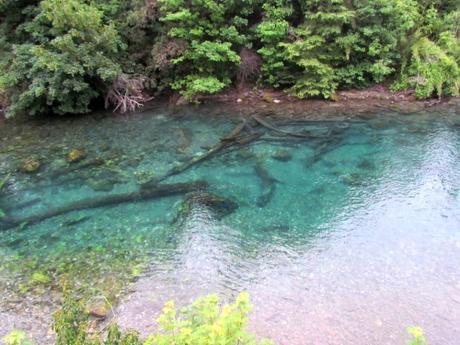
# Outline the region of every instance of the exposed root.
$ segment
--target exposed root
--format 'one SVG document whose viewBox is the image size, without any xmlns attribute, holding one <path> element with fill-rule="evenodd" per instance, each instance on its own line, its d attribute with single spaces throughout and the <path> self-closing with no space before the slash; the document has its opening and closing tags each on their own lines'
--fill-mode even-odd
<svg viewBox="0 0 460 345">
<path fill-rule="evenodd" d="M 154 98 L 149 96 L 145 93 L 144 87 L 145 77 L 139 76 L 130 78 L 124 75 L 121 75 L 116 78 L 106 96 L 105 101 L 105 107 L 114 106 L 114 112 L 118 111 L 122 113 L 131 112 L 143 106 L 147 102 Z"/>
</svg>

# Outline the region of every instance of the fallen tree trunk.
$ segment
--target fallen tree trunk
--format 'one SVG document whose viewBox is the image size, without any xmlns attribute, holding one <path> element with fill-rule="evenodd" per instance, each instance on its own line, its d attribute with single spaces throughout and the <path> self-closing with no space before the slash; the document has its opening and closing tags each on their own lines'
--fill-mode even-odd
<svg viewBox="0 0 460 345">
<path fill-rule="evenodd" d="M 221 151 L 237 145 L 240 146 L 246 145 L 259 138 L 264 134 L 260 133 L 241 134 L 248 125 L 247 121 L 244 121 L 239 124 L 228 134 L 221 138 L 219 142 L 213 146 L 204 154 L 193 158 L 173 168 L 162 176 L 149 182 L 141 188 L 149 187 L 158 183 L 172 176 L 179 174 L 204 161 L 212 157 Z"/>
<path fill-rule="evenodd" d="M 258 116 L 256 115 L 252 115 L 252 119 L 253 119 L 259 124 L 266 128 L 278 133 L 289 136 L 293 136 L 294 137 L 308 139 L 312 138 L 313 137 L 309 134 L 299 133 L 282 130 L 278 128 L 275 127 L 266 121 L 262 119 Z"/>
<path fill-rule="evenodd" d="M 201 180 L 188 183 L 179 183 L 163 185 L 157 185 L 152 187 L 146 188 L 131 192 L 110 195 L 77 201 L 63 206 L 48 210 L 46 212 L 22 218 L 18 218 L 6 217 L 0 220 L 0 230 L 5 230 L 13 228 L 22 224 L 34 224 L 50 218 L 71 212 L 81 210 L 116 205 L 128 202 L 142 201 L 155 198 L 187 193 L 199 190 L 206 189 L 208 185 L 207 182 Z"/>
</svg>

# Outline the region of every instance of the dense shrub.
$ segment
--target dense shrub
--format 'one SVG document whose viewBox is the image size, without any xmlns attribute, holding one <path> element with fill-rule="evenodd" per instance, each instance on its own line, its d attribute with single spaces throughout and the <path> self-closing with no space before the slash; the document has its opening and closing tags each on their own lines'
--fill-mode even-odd
<svg viewBox="0 0 460 345">
<path fill-rule="evenodd" d="M 195 96 L 204 93 L 216 93 L 231 84 L 240 62 L 239 50 L 249 42 L 246 33 L 248 26 L 248 16 L 252 14 L 254 2 L 250 0 L 246 2 L 233 1 L 199 0 L 161 0 L 161 8 L 164 14 L 160 20 L 167 26 L 168 37 L 185 42 L 185 50 L 172 62 L 176 65 L 174 78 L 171 85 L 172 89 L 177 90 L 189 100 L 193 100 Z"/>
<path fill-rule="evenodd" d="M 122 46 L 117 30 L 113 24 L 105 21 L 103 12 L 96 7 L 79 0 L 43 0 L 37 9 L 38 13 L 33 19 L 22 24 L 20 29 L 28 39 L 14 47 L 12 54 L 4 63 L 4 73 L 0 78 L 0 88 L 8 90 L 12 105 L 8 110 L 9 116 L 22 112 L 32 114 L 50 111 L 61 114 L 68 113 L 88 113 L 90 102 L 99 95 L 105 84 L 113 80 L 121 71 L 120 66 L 115 60 Z"/>
<path fill-rule="evenodd" d="M 240 85 L 250 82 L 282 89 L 300 98 L 313 97 L 331 98 L 338 89 L 362 87 L 387 81 L 393 82 L 394 90 L 413 88 L 417 97 L 424 98 L 435 96 L 458 95 L 460 80 L 459 2 L 455 0 L 318 0 L 249 0 L 243 1 L 190 0 L 0 0 L 0 101 L 3 107 L 7 106 L 9 115 L 21 113 L 82 113 L 90 111 L 92 102 L 120 88 L 119 80 L 143 80 L 142 85 L 136 83 L 136 92 L 121 90 L 122 95 L 134 95 L 136 107 L 138 98 L 149 99 L 145 89 L 151 94 L 170 90 L 177 91 L 190 101 L 197 100 L 201 94 L 216 93 L 231 85 Z"/>
</svg>

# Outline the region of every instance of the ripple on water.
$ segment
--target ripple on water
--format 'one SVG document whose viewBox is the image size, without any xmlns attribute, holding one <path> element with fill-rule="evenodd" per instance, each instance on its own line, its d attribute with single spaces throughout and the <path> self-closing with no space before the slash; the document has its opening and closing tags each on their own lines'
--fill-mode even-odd
<svg viewBox="0 0 460 345">
<path fill-rule="evenodd" d="M 195 168 L 171 178 L 170 182 L 206 179 L 212 192 L 236 200 L 239 205 L 235 212 L 218 221 L 209 209 L 194 207 L 183 221 L 174 221 L 181 202 L 181 196 L 63 215 L 27 228 L 0 233 L 0 251 L 3 263 L 0 268 L 0 291 L 5 298 L 0 304 L 0 336 L 13 326 L 11 308 L 23 319 L 38 314 L 29 306 L 41 302 L 37 296 L 57 290 L 57 281 L 63 277 L 72 280 L 79 292 L 104 293 L 119 301 L 116 320 L 124 327 L 135 328 L 144 333 L 154 331 L 154 320 L 166 301 L 172 299 L 183 305 L 204 294 L 217 292 L 229 300 L 242 290 L 250 291 L 254 308 L 251 318 L 251 329 L 282 344 L 403 344 L 407 325 L 420 325 L 434 344 L 454 345 L 459 337 L 460 309 L 460 134 L 441 113 L 402 117 L 388 115 L 365 121 L 307 123 L 306 130 L 319 135 L 335 133 L 332 140 L 292 141 L 287 146 L 272 138 L 216 157 Z M 197 114 L 180 120 L 166 116 L 157 110 L 157 115 L 146 113 L 124 121 L 118 118 L 68 124 L 49 124 L 47 137 L 40 135 L 43 126 L 22 131 L 21 136 L 43 138 L 35 152 L 43 156 L 44 169 L 38 177 L 15 176 L 8 188 L 7 202 L 17 203 L 40 198 L 40 203 L 15 212 L 20 215 L 102 193 L 93 190 L 85 183 L 92 171 L 77 173 L 73 184 L 47 181 L 53 155 L 63 154 L 69 148 L 89 143 L 88 154 L 98 156 L 113 151 L 107 168 L 121 177 L 112 192 L 124 192 L 135 188 L 139 179 L 159 175 L 175 164 L 205 150 L 232 128 L 232 120 L 224 117 Z M 47 287 L 31 282 L 31 276 L 37 271 L 46 274 L 52 283 Z M 12 137 L 12 145 L 22 145 L 17 156 L 27 155 L 30 145 Z M 12 306 L 17 298 L 25 295 L 29 304 Z M 261 196 L 265 195 L 266 207 L 256 206 Z M 136 277 L 127 294 L 123 288 Z M 46 302 L 52 307 L 57 297 Z M 180 136 L 177 143 L 170 135 Z M 39 337 L 39 330 L 29 329 Z M 25 321 L 16 324 L 28 327 Z"/>
</svg>

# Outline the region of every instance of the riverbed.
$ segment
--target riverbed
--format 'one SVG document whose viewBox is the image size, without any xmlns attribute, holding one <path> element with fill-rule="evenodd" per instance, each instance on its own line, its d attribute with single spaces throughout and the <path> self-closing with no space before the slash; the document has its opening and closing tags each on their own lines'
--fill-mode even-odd
<svg viewBox="0 0 460 345">
<path fill-rule="evenodd" d="M 229 302 L 241 291 L 248 291 L 254 306 L 249 329 L 282 345 L 325 344 L 349 345 L 405 344 L 407 326 L 421 326 L 432 344 L 455 345 L 460 337 L 460 129 L 460 115 L 455 107 L 429 108 L 402 114 L 391 110 L 356 116 L 331 114 L 283 116 L 282 109 L 275 113 L 252 113 L 205 106 L 174 109 L 159 107 L 126 116 L 101 112 L 78 118 L 44 119 L 23 123 L 9 122 L 0 125 L 0 180 L 9 177 L 0 196 L 0 209 L 21 225 L 9 228 L 4 217 L 0 234 L 0 337 L 15 327 L 24 329 L 41 344 L 51 343 L 53 336 L 49 329 L 51 313 L 59 305 L 63 281 L 78 295 L 90 301 L 109 300 L 112 306 L 110 314 L 122 327 L 136 329 L 144 335 L 155 330 L 155 320 L 165 302 L 172 299 L 182 306 L 205 294 L 216 293 Z M 190 192 L 62 213 L 35 221 L 34 217 L 76 202 L 145 190 L 156 184 L 168 185 L 200 181 L 207 184 L 192 194 L 226 201 L 224 209 L 209 202 L 190 202 Z M 39 161 L 39 170 L 27 173 L 17 170 L 27 160 Z M 76 150 L 85 154 L 78 161 L 69 163 L 69 153 Z M 238 135 L 221 147 L 222 139 L 236 133 L 239 128 Z M 207 155 L 218 146 L 216 154 Z"/>
</svg>

